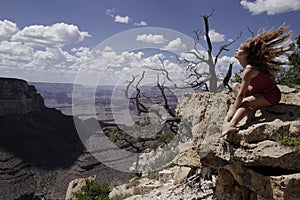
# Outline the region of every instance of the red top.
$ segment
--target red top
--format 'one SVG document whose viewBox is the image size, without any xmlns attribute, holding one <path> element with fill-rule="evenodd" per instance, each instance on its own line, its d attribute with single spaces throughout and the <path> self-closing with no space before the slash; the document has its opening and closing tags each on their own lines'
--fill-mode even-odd
<svg viewBox="0 0 300 200">
<path fill-rule="evenodd" d="M 251 92 L 255 94 L 255 93 L 259 93 L 260 94 L 271 104 L 275 104 L 279 102 L 281 98 L 281 93 L 275 82 L 270 75 L 258 69 L 251 67 L 247 67 L 245 68 L 257 70 L 259 72 L 258 73 L 255 77 L 251 79 L 250 84 L 252 87 L 252 88 Z"/>
</svg>

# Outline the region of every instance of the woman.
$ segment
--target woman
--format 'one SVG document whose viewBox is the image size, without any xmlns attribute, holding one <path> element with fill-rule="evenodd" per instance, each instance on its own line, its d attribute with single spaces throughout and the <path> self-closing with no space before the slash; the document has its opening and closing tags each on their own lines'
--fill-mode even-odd
<svg viewBox="0 0 300 200">
<path fill-rule="evenodd" d="M 228 124 L 222 131 L 222 137 L 229 133 L 239 131 L 236 127 L 239 122 L 246 116 L 247 116 L 249 122 L 254 115 L 257 108 L 276 104 L 280 101 L 281 95 L 280 91 L 276 85 L 274 80 L 277 74 L 280 70 L 280 65 L 287 64 L 289 63 L 278 60 L 278 57 L 292 50 L 292 46 L 287 44 L 282 44 L 290 38 L 292 32 L 286 33 L 288 27 L 283 26 L 272 32 L 263 31 L 263 32 L 241 44 L 239 49 L 235 52 L 235 57 L 243 67 L 242 79 L 242 83 L 235 83 L 233 86 L 233 91 L 236 97 L 235 103 L 227 117 Z"/>
</svg>

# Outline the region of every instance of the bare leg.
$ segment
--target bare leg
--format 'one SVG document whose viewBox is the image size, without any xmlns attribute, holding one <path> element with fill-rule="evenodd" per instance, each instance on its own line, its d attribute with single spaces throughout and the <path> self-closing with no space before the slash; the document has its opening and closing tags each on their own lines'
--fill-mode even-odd
<svg viewBox="0 0 300 200">
<path fill-rule="evenodd" d="M 235 97 L 236 97 L 240 90 L 241 84 L 239 83 L 234 83 L 232 87 L 232 91 Z"/>
<path fill-rule="evenodd" d="M 236 132 L 239 130 L 236 127 L 239 122 L 240 121 L 246 116 L 249 111 L 249 109 L 245 107 L 240 107 L 236 112 L 235 114 L 229 123 L 222 132 L 221 137 L 223 137 L 228 134 L 231 133 Z"/>
<path fill-rule="evenodd" d="M 234 83 L 232 87 L 233 92 L 235 97 L 237 97 L 237 96 L 239 92 L 241 87 L 241 83 Z M 251 93 L 252 88 L 253 87 L 249 86 L 247 91 L 246 92 L 245 97 L 247 97 L 253 95 L 252 91 Z"/>
<path fill-rule="evenodd" d="M 256 95 L 249 96 L 245 98 L 244 99 L 242 104 L 241 107 L 238 108 L 233 117 L 229 123 L 222 132 L 221 137 L 222 137 L 232 132 L 236 132 L 237 130 L 236 126 L 251 110 L 249 109 L 253 108 L 257 108 L 270 105 L 271 104 L 267 101 L 265 99 L 262 95 L 258 94 L 254 94 Z"/>
</svg>

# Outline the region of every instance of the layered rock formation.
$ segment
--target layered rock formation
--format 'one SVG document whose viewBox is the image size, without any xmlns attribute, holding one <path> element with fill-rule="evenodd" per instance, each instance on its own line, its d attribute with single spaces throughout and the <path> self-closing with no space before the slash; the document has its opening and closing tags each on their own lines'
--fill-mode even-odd
<svg viewBox="0 0 300 200">
<path fill-rule="evenodd" d="M 300 198 L 300 153 L 299 148 L 285 145 L 279 143 L 278 139 L 284 136 L 292 136 L 299 139 L 300 135 L 300 95 L 298 90 L 282 89 L 283 93 L 283 98 L 279 105 L 267 107 L 256 113 L 256 118 L 249 124 L 245 124 L 245 120 L 240 123 L 238 133 L 230 134 L 223 138 L 219 138 L 227 114 L 234 101 L 233 97 L 229 94 L 221 93 L 216 94 L 208 93 L 189 93 L 184 95 L 178 106 L 178 112 L 182 119 L 189 120 L 192 126 L 193 144 L 189 150 L 199 153 L 201 168 L 209 168 L 217 170 L 218 174 L 218 178 L 215 195 L 217 199 L 248 199 L 265 199 L 282 199 L 295 200 Z"/>
<path fill-rule="evenodd" d="M 84 147 L 78 135 L 74 124 L 73 117 L 63 115 L 59 110 L 47 108 L 43 104 L 43 100 L 33 87 L 28 85 L 25 81 L 16 79 L 8 79 L 0 78 L 1 103 L 0 110 L 0 199 L 6 200 L 17 199 L 64 199 L 67 191 L 68 183 L 72 180 L 78 178 L 85 178 L 93 175 L 97 175 L 97 181 L 101 183 L 122 182 L 128 179 L 126 174 L 109 168 L 94 158 Z M 89 130 L 84 121 L 79 121 L 82 125 L 83 129 Z"/>
<path fill-rule="evenodd" d="M 20 114 L 27 113 L 31 111 L 38 111 L 44 108 L 44 101 L 40 94 L 36 94 L 36 89 L 32 86 L 28 85 L 26 81 L 18 79 L 8 78 L 1 78 L 0 76 L 0 115 L 8 114 L 12 113 L 13 114 Z"/>
</svg>

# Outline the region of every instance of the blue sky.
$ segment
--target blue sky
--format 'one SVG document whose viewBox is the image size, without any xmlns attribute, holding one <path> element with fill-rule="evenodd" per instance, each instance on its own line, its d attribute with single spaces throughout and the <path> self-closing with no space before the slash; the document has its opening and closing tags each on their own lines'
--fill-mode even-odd
<svg viewBox="0 0 300 200">
<path fill-rule="evenodd" d="M 233 57 L 234 51 L 242 41 L 250 37 L 247 26 L 256 34 L 262 27 L 275 28 L 285 23 L 294 33 L 293 38 L 300 34 L 299 20 L 300 16 L 300 0 L 258 0 L 254 1 L 240 0 L 213 0 L 209 1 L 193 0 L 150 0 L 90 0 L 86 1 L 80 0 L 25 0 L 2 0 L 0 8 L 0 76 L 23 78 L 28 81 L 55 82 L 66 82 L 73 83 L 78 73 L 83 73 L 83 79 L 89 79 L 93 74 L 110 84 L 120 79 L 120 75 L 128 74 L 139 71 L 139 67 L 143 65 L 159 65 L 159 58 L 164 58 L 165 67 L 173 71 L 175 76 L 182 73 L 180 66 L 171 59 L 173 54 L 181 55 L 190 50 L 194 28 L 203 31 L 204 27 L 201 16 L 210 13 L 215 10 L 209 19 L 211 36 L 215 54 L 221 45 L 225 44 L 243 32 L 242 37 L 232 45 L 229 52 L 225 52 L 220 56 L 217 72 L 224 72 L 229 62 L 235 61 L 235 71 L 239 70 L 238 64 Z M 200 43 L 205 49 L 206 45 L 205 40 L 201 39 Z M 153 48 L 158 50 L 146 51 L 135 49 L 142 49 Z M 170 52 L 164 54 L 163 49 Z"/>
</svg>

